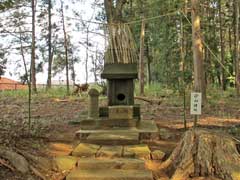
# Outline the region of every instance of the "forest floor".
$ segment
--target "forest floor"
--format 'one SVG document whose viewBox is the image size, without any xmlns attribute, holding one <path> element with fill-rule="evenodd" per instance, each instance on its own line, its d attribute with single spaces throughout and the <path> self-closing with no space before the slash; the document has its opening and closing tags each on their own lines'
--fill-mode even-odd
<svg viewBox="0 0 240 180">
<path fill-rule="evenodd" d="M 73 121 L 77 121 L 82 116 L 87 113 L 87 100 L 86 96 L 80 97 L 61 98 L 42 96 L 37 96 L 33 98 L 32 107 L 31 134 L 29 137 L 28 128 L 28 103 L 26 97 L 10 96 L 0 95 L 0 144 L 10 148 L 18 152 L 23 152 L 38 157 L 49 159 L 59 155 L 68 155 L 76 144 L 74 133 L 79 129 L 78 125 L 71 123 Z M 142 120 L 155 120 L 160 130 L 160 139 L 148 143 L 151 149 L 159 149 L 169 155 L 176 146 L 182 135 L 185 132 L 183 124 L 183 107 L 181 97 L 171 95 L 163 98 L 158 98 L 158 96 L 148 98 L 160 99 L 161 104 L 151 104 L 137 99 L 137 103 L 141 105 Z M 240 110 L 239 99 L 231 95 L 223 96 L 211 96 L 209 101 L 203 110 L 204 114 L 200 118 L 198 123 L 201 127 L 224 131 L 233 135 L 236 139 L 240 139 Z M 14 180 L 39 179 L 29 174 L 24 176 L 12 168 L 8 168 L 0 163 L 0 179 L 9 180 Z M 53 171 L 49 171 L 49 179 L 55 180 L 59 180 L 65 175 Z M 189 108 L 186 108 L 186 114 L 187 124 L 190 128 L 193 124 L 193 118 L 189 113 Z M 106 98 L 101 98 L 101 105 L 106 104 Z M 10 165 L 4 158 L 0 157 L 0 161 Z M 48 169 L 48 165 L 44 163 L 45 168 Z"/>
</svg>

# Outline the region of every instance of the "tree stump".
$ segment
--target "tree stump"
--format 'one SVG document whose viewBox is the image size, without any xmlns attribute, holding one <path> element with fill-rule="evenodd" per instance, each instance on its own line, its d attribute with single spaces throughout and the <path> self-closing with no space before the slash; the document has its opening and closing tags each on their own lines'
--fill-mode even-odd
<svg viewBox="0 0 240 180">
<path fill-rule="evenodd" d="M 194 129 L 186 132 L 183 138 L 177 146 L 171 155 L 162 165 L 159 169 L 166 170 L 170 175 L 172 180 L 184 180 L 195 177 L 210 177 L 208 176 L 219 178 L 223 180 L 240 180 L 240 156 L 237 150 L 236 145 L 231 137 L 225 134 L 217 132 L 210 132 L 205 130 L 199 129 Z"/>
</svg>

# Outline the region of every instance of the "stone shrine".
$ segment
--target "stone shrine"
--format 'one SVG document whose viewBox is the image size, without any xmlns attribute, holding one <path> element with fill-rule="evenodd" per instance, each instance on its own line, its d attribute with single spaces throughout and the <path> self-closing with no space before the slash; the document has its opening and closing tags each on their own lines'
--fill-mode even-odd
<svg viewBox="0 0 240 180">
<path fill-rule="evenodd" d="M 134 103 L 134 80 L 138 77 L 137 64 L 135 63 L 123 64 L 125 63 L 108 63 L 104 65 L 104 69 L 101 75 L 101 77 L 107 80 L 108 88 L 108 102 L 108 106 L 99 108 L 99 113 L 96 113 L 98 106 L 92 102 L 98 102 L 97 98 L 97 94 L 96 90 L 92 89 L 89 92 L 89 115 L 92 118 L 86 118 L 85 120 L 81 120 L 80 125 L 80 130 L 75 133 L 82 143 L 92 143 L 102 145 L 112 145 L 139 144 L 143 138 L 151 138 L 151 135 L 158 133 L 158 129 L 154 121 L 146 120 L 141 120 L 140 105 Z M 98 117 L 95 115 L 99 115 Z"/>
</svg>

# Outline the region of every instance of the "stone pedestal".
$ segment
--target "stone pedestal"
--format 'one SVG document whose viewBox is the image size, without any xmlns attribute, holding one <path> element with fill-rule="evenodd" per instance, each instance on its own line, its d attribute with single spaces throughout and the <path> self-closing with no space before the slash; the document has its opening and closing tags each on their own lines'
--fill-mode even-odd
<svg viewBox="0 0 240 180">
<path fill-rule="evenodd" d="M 109 119 L 116 120 L 122 119 L 129 120 L 133 119 L 133 106 L 109 106 Z"/>
<path fill-rule="evenodd" d="M 99 117 L 99 92 L 95 89 L 90 89 L 88 93 L 89 97 L 89 106 L 88 115 L 88 119 L 94 119 Z"/>
</svg>

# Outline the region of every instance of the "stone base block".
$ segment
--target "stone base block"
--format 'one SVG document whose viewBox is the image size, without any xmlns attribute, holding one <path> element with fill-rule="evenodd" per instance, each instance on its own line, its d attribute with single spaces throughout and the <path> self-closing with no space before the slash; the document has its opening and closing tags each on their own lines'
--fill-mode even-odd
<svg viewBox="0 0 240 180">
<path fill-rule="evenodd" d="M 139 122 L 137 119 L 125 120 L 127 119 L 116 119 L 118 120 L 110 119 L 99 119 L 97 120 L 83 120 L 79 122 L 79 126 L 83 129 L 87 130 L 88 129 L 94 130 L 95 129 L 101 129 L 99 128 L 105 129 L 109 128 L 110 129 L 116 127 L 136 127 Z"/>
<path fill-rule="evenodd" d="M 125 145 L 129 144 L 133 145 L 135 144 L 139 144 L 139 133 L 116 133 L 118 132 L 114 133 L 115 132 L 111 133 L 93 133 L 89 135 L 86 139 L 82 139 L 81 142 L 87 143 L 91 143 L 101 145 Z"/>
<path fill-rule="evenodd" d="M 133 118 L 136 119 L 141 119 L 140 105 L 139 104 L 135 104 L 133 107 Z M 102 117 L 109 117 L 109 107 L 100 107 L 99 110 L 99 116 Z"/>
<path fill-rule="evenodd" d="M 157 126 L 155 122 L 153 121 L 149 121 L 143 120 L 138 122 L 136 127 L 107 127 L 99 126 L 83 127 L 82 125 L 80 130 L 76 132 L 76 136 L 79 137 L 85 137 L 90 134 L 100 134 L 107 133 L 114 134 L 121 133 L 125 134 L 130 133 L 140 133 L 140 136 L 143 137 L 146 135 L 151 134 L 158 134 L 159 131 Z M 86 136 L 83 135 L 86 134 Z"/>
<path fill-rule="evenodd" d="M 128 120 L 133 119 L 133 106 L 111 106 L 107 107 L 109 108 L 108 112 L 109 110 L 109 119 L 117 120 L 120 119 Z"/>
</svg>

